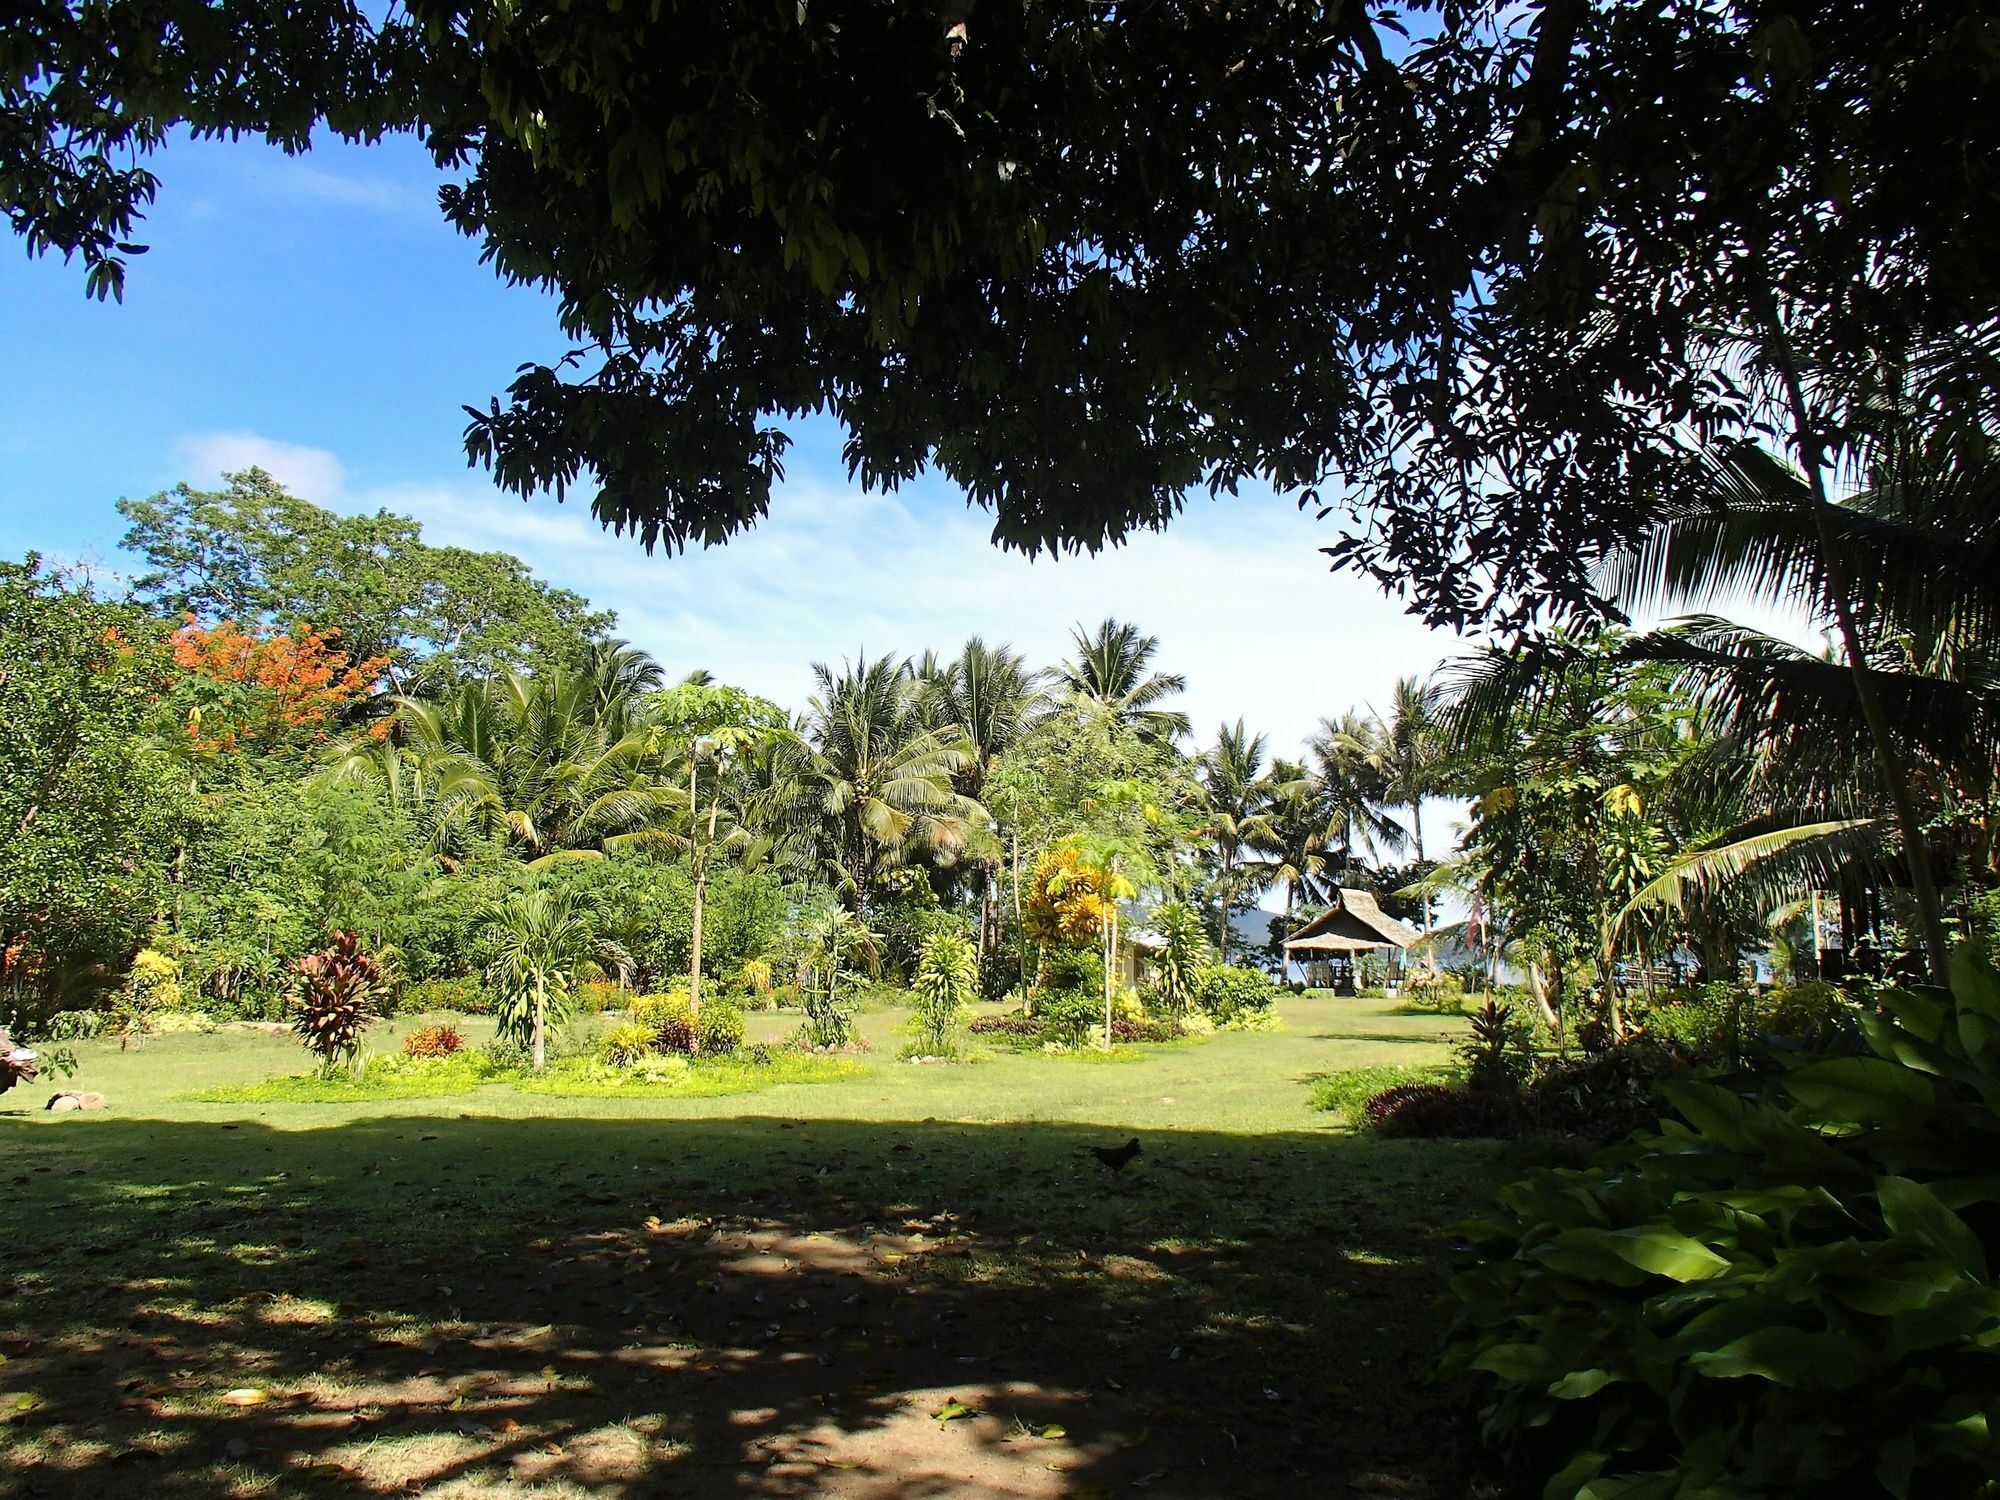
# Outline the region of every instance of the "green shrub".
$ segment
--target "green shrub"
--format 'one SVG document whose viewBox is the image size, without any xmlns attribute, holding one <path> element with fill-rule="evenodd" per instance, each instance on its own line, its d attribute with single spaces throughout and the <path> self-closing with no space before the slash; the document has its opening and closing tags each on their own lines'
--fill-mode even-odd
<svg viewBox="0 0 2000 1500">
<path fill-rule="evenodd" d="M 1271 1010 L 1276 1002 L 1277 986 L 1262 970 L 1236 965 L 1210 965 L 1199 970 L 1196 976 L 1195 998 L 1201 1009 L 1220 1025 L 1229 1025 L 1247 1017 Z"/>
<path fill-rule="evenodd" d="M 1490 999 L 1472 1013 L 1469 1035 L 1456 1049 L 1467 1088 L 1511 1099 L 1517 1098 L 1531 1073 L 1534 1062 L 1529 1028 L 1512 1007 Z"/>
<path fill-rule="evenodd" d="M 1051 946 L 1044 950 L 1036 989 L 1041 990 L 1087 989 L 1101 991 L 1104 975 L 1103 959 L 1095 949 Z"/>
<path fill-rule="evenodd" d="M 745 1033 L 745 1022 L 741 1011 L 729 1003 L 718 1000 L 704 1001 L 699 1013 L 694 1019 L 695 1043 L 698 1054 L 706 1058 L 735 1053 L 742 1045 Z"/>
<path fill-rule="evenodd" d="M 148 1017 L 148 1031 L 158 1035 L 207 1035 L 216 1032 L 219 1022 L 205 1011 L 177 1009 L 161 1012 Z"/>
<path fill-rule="evenodd" d="M 1546 1466 L 1550 1500 L 1603 1496 L 1985 1495 L 2000 1472 L 2000 1299 L 1987 1258 L 2000 1218 L 2000 983 L 1984 960 L 1964 951 L 1953 958 L 1953 991 L 1882 991 L 1882 1012 L 1858 1017 L 1864 1052 L 1779 1054 L 1749 1098 L 1723 1082 L 1685 1080 L 1665 1090 L 1682 1118 L 1604 1151 L 1586 1168 L 1540 1171 L 1503 1191 L 1498 1212 L 1466 1228 L 1479 1262 L 1453 1280 L 1458 1307 L 1444 1367 L 1484 1383 L 1486 1433 Z"/>
<path fill-rule="evenodd" d="M 495 1002 L 478 979 L 469 977 L 427 979 L 403 985 L 399 1000 L 399 1008 L 405 1015 L 433 1012 L 452 1012 L 464 1015 L 487 1016 L 494 1012 Z"/>
<path fill-rule="evenodd" d="M 139 1013 L 149 1015 L 181 1009 L 183 1002 L 183 991 L 178 964 L 166 954 L 150 947 L 142 949 L 135 955 L 123 989 L 124 1002 Z"/>
<path fill-rule="evenodd" d="M 1067 988 L 1049 991 L 1038 996 L 1035 1002 L 1035 1017 L 1040 1031 L 1046 1039 L 1072 1045 L 1085 1041 L 1095 1032 L 1101 1032 L 1104 1021 L 1104 1001 L 1101 987 L 1093 988 Z"/>
<path fill-rule="evenodd" d="M 1442 1082 L 1438 1069 L 1395 1066 L 1378 1066 L 1322 1075 L 1312 1080 L 1308 1100 L 1309 1108 L 1334 1114 L 1350 1123 L 1358 1122 L 1368 1101 L 1388 1089 L 1405 1084 Z"/>
<path fill-rule="evenodd" d="M 600 1028 L 587 1019 L 575 1019 L 564 1025 L 550 1029 L 545 1039 L 545 1060 L 549 1065 L 562 1060 L 593 1057 L 600 1051 Z M 499 1033 L 482 1048 L 483 1059 L 497 1072 L 529 1072 L 532 1067 L 531 1043 L 528 1037 Z"/>
<path fill-rule="evenodd" d="M 108 1029 L 112 1021 L 110 1013 L 103 1010 L 66 1010 L 50 1014 L 39 1029 L 39 1039 L 62 1042 L 94 1039 Z"/>
<path fill-rule="evenodd" d="M 1757 1035 L 1794 1043 L 1823 1043 L 1860 1038 L 1865 1008 L 1839 988 L 1823 981 L 1809 981 L 1773 990 L 1754 1004 L 1751 1023 Z"/>
<path fill-rule="evenodd" d="M 852 1011 L 842 994 L 836 991 L 815 988 L 805 992 L 802 997 L 805 1019 L 797 1034 L 797 1042 L 806 1048 L 825 1051 L 837 1051 L 845 1048 L 852 1043 Z"/>
<path fill-rule="evenodd" d="M 614 1067 L 631 1067 L 653 1053 L 654 1032 L 643 1024 L 629 1022 L 613 1027 L 605 1033 L 599 1046 L 603 1060 Z"/>
<path fill-rule="evenodd" d="M 527 1075 L 509 1080 L 516 1088 L 532 1093 L 579 1097 L 714 1097 L 754 1091 L 776 1085 L 832 1082 L 860 1076 L 867 1068 L 850 1059 L 767 1052 L 760 1058 L 745 1054 L 700 1061 L 649 1054 L 630 1067 L 617 1067 L 592 1059 L 568 1059 L 539 1075 Z"/>
</svg>

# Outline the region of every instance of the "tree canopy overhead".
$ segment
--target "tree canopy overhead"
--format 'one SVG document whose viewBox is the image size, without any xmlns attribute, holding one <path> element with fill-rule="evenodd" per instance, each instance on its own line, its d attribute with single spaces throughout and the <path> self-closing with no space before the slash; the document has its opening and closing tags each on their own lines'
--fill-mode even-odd
<svg viewBox="0 0 2000 1500">
<path fill-rule="evenodd" d="M 1989 105 L 2000 48 L 1982 0 L 1785 7 L 1758 0 L 1215 4 L 899 5 L 880 0 L 527 8 L 485 0 L 418 0 L 379 22 L 345 0 L 270 8 L 244 0 L 39 0 L 12 31 L 0 80 L 0 199 L 31 247 L 81 255 L 99 295 L 115 289 L 152 181 L 142 157 L 170 128 L 257 133 L 296 150 L 318 123 L 355 138 L 416 130 L 450 177 L 441 205 L 503 277 L 554 289 L 573 348 L 526 365 L 505 396 L 469 409 L 468 452 L 520 492 L 595 481 L 597 515 L 654 546 L 719 541 L 763 515 L 796 419 L 827 412 L 846 428 L 846 461 L 867 484 L 892 485 L 933 466 L 994 512 L 996 539 L 1017 548 L 1095 547 L 1170 519 L 1190 492 L 1268 483 L 1346 518 L 1333 558 L 1404 592 L 1432 620 L 1525 622 L 1543 608 L 1593 604 L 1588 567 L 1604 546 L 1639 536 L 1653 495 L 1679 482 L 1683 441 L 1754 430 L 1810 369 L 1864 377 L 1887 355 L 1916 349 L 1915 376 L 1970 406 L 1990 406 L 2000 204 L 2000 113 Z M 1844 379 L 1781 424 L 1803 460 L 1865 418 L 1867 392 Z"/>
</svg>

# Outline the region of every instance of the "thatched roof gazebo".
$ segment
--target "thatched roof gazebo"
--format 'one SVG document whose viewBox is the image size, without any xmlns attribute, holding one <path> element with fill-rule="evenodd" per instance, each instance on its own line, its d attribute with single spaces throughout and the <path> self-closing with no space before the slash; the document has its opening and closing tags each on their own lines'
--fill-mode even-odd
<svg viewBox="0 0 2000 1500">
<path fill-rule="evenodd" d="M 1314 968 L 1322 969 L 1327 981 L 1351 976 L 1355 957 L 1372 951 L 1388 955 L 1393 970 L 1400 968 L 1400 954 L 1422 937 L 1417 930 L 1383 912 L 1374 894 L 1365 890 L 1338 888 L 1332 906 L 1288 937 L 1283 944 L 1286 959 L 1308 969 L 1309 982 Z"/>
</svg>

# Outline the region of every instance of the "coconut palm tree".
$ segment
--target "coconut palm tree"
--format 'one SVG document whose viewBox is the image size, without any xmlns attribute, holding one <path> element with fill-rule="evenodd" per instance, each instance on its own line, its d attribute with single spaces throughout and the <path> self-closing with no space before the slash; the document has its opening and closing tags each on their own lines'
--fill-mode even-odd
<svg viewBox="0 0 2000 1500">
<path fill-rule="evenodd" d="M 1006 645 L 988 646 L 979 636 L 970 637 L 955 660 L 941 661 L 928 654 L 917 669 L 925 718 L 933 728 L 958 732 L 968 759 L 954 779 L 958 790 L 970 799 L 981 799 L 993 765 L 1021 742 L 1049 706 L 1041 686 L 1041 674 L 1028 668 L 1023 657 Z M 999 847 L 992 840 L 974 839 L 982 907 L 977 950 L 980 960 L 998 937 L 997 872 L 1001 863 Z"/>
<path fill-rule="evenodd" d="M 1336 868 L 1351 864 L 1357 854 L 1399 853 L 1409 842 L 1409 833 L 1387 812 L 1393 794 L 1388 776 L 1370 751 L 1377 735 L 1373 721 L 1351 710 L 1334 719 L 1323 719 L 1309 742 L 1319 803 L 1323 809 L 1328 847 L 1337 854 Z"/>
<path fill-rule="evenodd" d="M 1930 422 L 1927 414 L 1884 403 L 1869 430 L 1833 452 L 1823 437 L 1800 431 L 1800 466 L 1747 444 L 1700 455 L 1690 463 L 1687 481 L 1640 544 L 1609 558 L 1604 583 L 1628 609 L 1691 610 L 1721 599 L 1751 599 L 1800 611 L 1841 643 L 1837 661 L 1809 660 L 1791 648 L 1711 617 L 1650 639 L 1662 658 L 1683 662 L 1691 687 L 1721 703 L 1788 697 L 1787 709 L 1827 727 L 1859 728 L 1872 757 L 1871 793 L 1886 805 L 1901 851 L 1932 978 L 1943 982 L 1946 940 L 1927 822 L 1948 788 L 1989 785 L 1993 774 L 1992 666 L 2000 612 L 2000 474 L 1992 433 Z"/>
<path fill-rule="evenodd" d="M 399 697 L 386 735 L 365 734 L 337 750 L 328 777 L 372 784 L 401 799 L 418 794 L 435 852 L 448 859 L 468 837 L 496 838 L 533 869 L 566 859 L 597 858 L 622 844 L 650 839 L 676 805 L 675 786 L 664 776 L 659 745 L 644 725 L 642 695 L 658 682 L 658 668 L 623 643 L 608 643 L 576 667 L 465 681 L 440 699 Z"/>
<path fill-rule="evenodd" d="M 1413 853 L 1419 862 L 1426 861 L 1422 813 L 1424 799 L 1438 792 L 1444 765 L 1443 746 L 1439 728 L 1440 689 L 1434 684 L 1411 675 L 1395 682 L 1389 715 L 1373 719 L 1361 747 L 1368 765 L 1380 775 L 1386 806 L 1410 810 Z M 1427 930 L 1432 922 L 1429 896 L 1422 903 L 1422 926 Z"/>
<path fill-rule="evenodd" d="M 958 732 L 967 758 L 958 776 L 961 791 L 977 799 L 995 761 L 1021 741 L 1046 706 L 1038 673 L 1028 668 L 1023 656 L 1006 645 L 990 646 L 977 636 L 968 639 L 956 658 L 942 661 L 927 655 L 917 670 L 924 715 L 933 728 Z"/>
<path fill-rule="evenodd" d="M 1072 630 L 1073 658 L 1056 669 L 1059 681 L 1073 693 L 1106 707 L 1120 725 L 1136 729 L 1150 739 L 1166 742 L 1191 732 L 1191 724 L 1185 712 L 1161 708 L 1158 704 L 1186 690 L 1185 676 L 1150 671 L 1159 649 L 1158 638 L 1140 633 L 1137 627 L 1106 618 L 1089 634 L 1080 623 Z"/>
<path fill-rule="evenodd" d="M 1283 883 L 1286 890 L 1285 916 L 1291 917 L 1302 895 L 1308 901 L 1323 900 L 1330 891 L 1324 877 L 1328 868 L 1327 819 L 1316 778 L 1304 762 L 1280 758 L 1273 761 L 1262 820 L 1250 839 L 1250 846 L 1264 857 L 1264 866 L 1273 881 Z"/>
<path fill-rule="evenodd" d="M 1250 734 L 1243 719 L 1220 727 L 1215 745 L 1202 757 L 1199 778 L 1206 799 L 1205 836 L 1214 856 L 1222 907 L 1220 914 L 1220 953 L 1222 963 L 1228 963 L 1232 909 L 1245 893 L 1262 887 L 1271 877 L 1270 863 L 1252 852 L 1273 836 L 1270 816 L 1271 786 L 1263 774 L 1267 737 Z"/>
<path fill-rule="evenodd" d="M 852 909 L 866 910 L 887 874 L 923 859 L 950 863 L 987 820 L 981 804 L 957 790 L 955 779 L 972 758 L 961 729 L 933 727 L 926 720 L 921 685 L 910 663 L 886 656 L 834 669 L 814 663 L 817 688 L 803 720 L 802 734 L 778 746 L 767 773 L 769 790 L 761 813 L 800 861 L 810 863 Z"/>
</svg>

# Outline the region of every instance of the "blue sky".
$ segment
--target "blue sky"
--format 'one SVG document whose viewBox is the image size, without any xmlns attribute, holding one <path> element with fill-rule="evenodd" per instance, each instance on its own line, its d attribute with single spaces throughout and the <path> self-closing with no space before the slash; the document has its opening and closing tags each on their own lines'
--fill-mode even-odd
<svg viewBox="0 0 2000 1500">
<path fill-rule="evenodd" d="M 154 160 L 162 193 L 139 237 L 155 248 L 131 264 L 124 304 L 87 302 L 80 268 L 0 245 L 0 340 L 11 354 L 0 382 L 0 556 L 36 550 L 119 571 L 117 501 L 259 461 L 304 496 L 343 511 L 384 506 L 419 518 L 432 540 L 516 551 L 544 575 L 620 611 L 623 631 L 677 672 L 699 665 L 795 707 L 804 702 L 810 660 L 953 647 L 973 633 L 1011 642 L 1038 662 L 1060 656 L 1071 622 L 1116 614 L 1162 638 L 1162 665 L 1191 678 L 1187 703 L 1203 738 L 1241 714 L 1289 754 L 1322 715 L 1385 700 L 1397 675 L 1426 671 L 1460 643 L 1420 627 L 1363 581 L 1329 574 L 1316 551 L 1332 534 L 1274 497 L 1197 503 L 1177 526 L 1101 557 L 1030 563 L 988 545 L 988 522 L 949 485 L 927 480 L 889 497 L 864 495 L 845 478 L 830 426 L 804 424 L 770 521 L 725 548 L 669 559 L 598 531 L 584 507 L 506 497 L 463 461 L 461 407 L 501 391 L 517 363 L 562 352 L 551 301 L 532 291 L 502 286 L 436 212 L 432 168 L 407 140 L 365 150 L 334 145 L 297 160 L 254 144 L 177 143 Z"/>
</svg>

